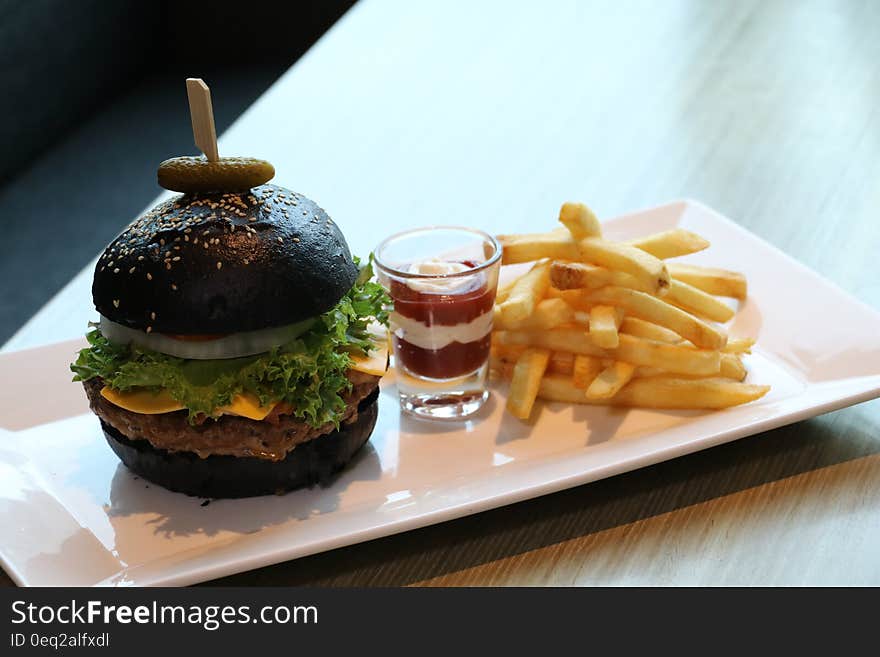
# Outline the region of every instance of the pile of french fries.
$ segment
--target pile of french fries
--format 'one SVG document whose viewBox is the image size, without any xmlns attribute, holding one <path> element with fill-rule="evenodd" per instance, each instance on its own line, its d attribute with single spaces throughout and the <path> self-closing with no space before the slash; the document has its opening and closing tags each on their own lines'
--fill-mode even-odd
<svg viewBox="0 0 880 657">
<path fill-rule="evenodd" d="M 624 242 L 603 239 L 599 221 L 586 205 L 566 202 L 558 215 L 563 226 L 548 233 L 501 235 L 502 264 L 534 263 L 525 273 L 498 287 L 492 340 L 491 369 L 494 376 L 511 380 L 506 408 L 517 418 L 528 419 L 538 398 L 553 401 L 669 409 L 720 409 L 749 402 L 764 396 L 770 387 L 744 383 L 747 373 L 741 357 L 750 352 L 754 339 L 729 337 L 721 325 L 731 320 L 736 312 L 718 296 L 744 301 L 748 286 L 742 273 L 665 261 L 708 248 L 709 241 L 687 230 L 675 229 Z"/>
</svg>

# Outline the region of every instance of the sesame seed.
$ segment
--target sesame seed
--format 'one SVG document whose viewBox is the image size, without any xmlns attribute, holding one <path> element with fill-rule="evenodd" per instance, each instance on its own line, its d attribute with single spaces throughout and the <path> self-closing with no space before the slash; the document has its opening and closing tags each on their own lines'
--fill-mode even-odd
<svg viewBox="0 0 880 657">
<path fill-rule="evenodd" d="M 171 269 L 171 264 L 170 262 L 166 262 L 166 269 L 169 270 Z"/>
<path fill-rule="evenodd" d="M 222 268 L 222 262 L 220 261 L 218 261 L 216 265 L 216 266 L 218 270 Z"/>
<path fill-rule="evenodd" d="M 171 286 L 172 290 L 176 290 L 178 289 L 176 285 L 172 283 Z"/>
<path fill-rule="evenodd" d="M 120 304 L 120 300 L 116 299 L 114 299 L 113 302 L 114 307 L 117 308 L 118 308 Z"/>
<path fill-rule="evenodd" d="M 171 259 L 175 262 L 180 261 L 180 256 L 175 256 L 175 257 Z"/>
<path fill-rule="evenodd" d="M 152 280 L 152 276 L 151 273 L 147 272 L 146 276 L 147 280 Z"/>
<path fill-rule="evenodd" d="M 146 333 L 151 333 L 152 331 L 152 326 L 148 326 L 146 329 Z"/>
<path fill-rule="evenodd" d="M 113 272 L 114 274 L 118 274 L 120 271 L 121 270 L 117 267 L 118 268 L 114 268 Z"/>
<path fill-rule="evenodd" d="M 299 241 L 300 243 L 300 238 L 296 237 L 295 238 L 294 236 L 293 241 L 298 243 Z"/>
<path fill-rule="evenodd" d="M 277 236 L 277 240 L 279 243 L 283 243 L 283 239 L 280 235 L 278 238 Z"/>
<path fill-rule="evenodd" d="M 138 256 L 138 261 L 142 261 L 144 260 L 144 256 L 143 255 L 139 255 L 141 256 Z"/>
<path fill-rule="evenodd" d="M 151 320 L 155 321 L 156 317 L 156 313 L 155 312 L 151 312 Z"/>
</svg>

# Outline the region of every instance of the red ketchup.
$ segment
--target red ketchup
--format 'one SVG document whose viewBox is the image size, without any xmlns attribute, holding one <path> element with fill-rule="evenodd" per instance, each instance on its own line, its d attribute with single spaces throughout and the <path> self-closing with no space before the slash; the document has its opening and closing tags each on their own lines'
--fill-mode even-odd
<svg viewBox="0 0 880 657">
<path fill-rule="evenodd" d="M 491 314 L 493 310 L 496 288 L 487 283 L 485 274 L 477 274 L 462 285 L 428 291 L 416 289 L 405 281 L 391 280 L 390 294 L 394 302 L 394 313 L 400 316 L 394 327 L 395 354 L 406 370 L 417 376 L 435 379 L 449 379 L 466 375 L 479 369 L 489 358 L 491 335 Z M 457 261 L 471 269 L 478 265 L 472 261 Z"/>
</svg>

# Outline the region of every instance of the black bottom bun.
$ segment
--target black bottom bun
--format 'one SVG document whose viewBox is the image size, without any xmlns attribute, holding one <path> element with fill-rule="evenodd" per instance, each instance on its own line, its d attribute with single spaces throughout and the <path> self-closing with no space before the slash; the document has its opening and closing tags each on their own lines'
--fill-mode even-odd
<svg viewBox="0 0 880 657">
<path fill-rule="evenodd" d="M 283 461 L 272 461 L 253 457 L 217 456 L 202 458 L 191 452 L 171 452 L 153 447 L 147 440 L 130 440 L 114 428 L 101 420 L 101 425 L 108 443 L 120 459 L 131 471 L 152 482 L 174 491 L 205 498 L 237 498 L 282 493 L 293 489 L 317 484 L 326 485 L 353 457 L 369 438 L 377 421 L 379 387 L 359 403 L 357 419 L 352 423 L 343 425 L 337 430 L 296 446 Z"/>
</svg>

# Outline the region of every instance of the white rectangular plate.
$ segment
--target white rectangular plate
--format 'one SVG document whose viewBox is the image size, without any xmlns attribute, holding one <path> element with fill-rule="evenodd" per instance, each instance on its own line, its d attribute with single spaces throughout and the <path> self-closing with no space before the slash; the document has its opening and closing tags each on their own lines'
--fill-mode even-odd
<svg viewBox="0 0 880 657">
<path fill-rule="evenodd" d="M 471 421 L 447 424 L 414 420 L 399 413 L 392 379 L 384 381 L 378 423 L 368 447 L 331 486 L 247 500 L 218 500 L 201 507 L 202 501 L 152 486 L 130 474 L 110 451 L 78 385 L 71 384 L 67 366 L 81 342 L 68 342 L 0 356 L 0 377 L 6 384 L 0 407 L 0 493 L 0 557 L 7 572 L 22 585 L 184 585 L 444 521 L 611 476 L 880 396 L 880 315 L 734 223 L 698 203 L 683 200 L 605 222 L 607 235 L 625 239 L 681 225 L 709 238 L 714 246 L 686 260 L 744 271 L 749 278 L 750 296 L 729 328 L 733 336 L 757 336 L 759 345 L 748 359 L 749 381 L 772 384 L 772 391 L 758 402 L 719 412 L 668 412 L 544 404 L 530 424 L 505 415 L 503 390 L 497 390 L 479 416 Z"/>
</svg>

